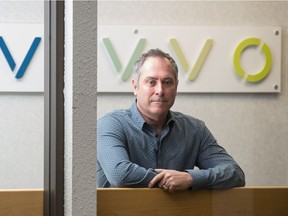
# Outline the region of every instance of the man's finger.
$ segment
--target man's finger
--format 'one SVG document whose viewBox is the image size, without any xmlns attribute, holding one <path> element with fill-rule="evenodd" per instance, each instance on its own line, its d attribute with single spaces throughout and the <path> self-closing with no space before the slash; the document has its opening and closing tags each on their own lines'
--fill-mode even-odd
<svg viewBox="0 0 288 216">
<path fill-rule="evenodd" d="M 157 183 L 162 180 L 163 176 L 164 178 L 164 173 L 160 173 L 154 177 L 150 182 L 148 186 L 149 188 L 153 188 L 155 185 Z"/>
</svg>

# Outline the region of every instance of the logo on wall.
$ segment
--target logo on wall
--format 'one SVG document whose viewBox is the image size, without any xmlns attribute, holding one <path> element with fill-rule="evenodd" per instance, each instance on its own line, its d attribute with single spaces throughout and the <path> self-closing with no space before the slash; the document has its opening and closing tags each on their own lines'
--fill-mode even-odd
<svg viewBox="0 0 288 216">
<path fill-rule="evenodd" d="M 132 27 L 122 26 L 100 26 L 99 33 L 98 76 L 98 92 L 131 92 L 131 82 L 127 82 L 131 79 L 133 71 L 133 65 L 137 58 L 144 52 L 152 48 L 159 48 L 173 56 L 179 67 L 179 81 L 178 92 L 280 92 L 281 62 L 281 40 L 280 29 L 276 27 L 247 28 L 241 27 L 212 27 L 208 28 L 198 27 L 164 27 L 142 26 L 136 29 Z"/>
<path fill-rule="evenodd" d="M 42 41 L 44 30 L 44 24 L 12 24 L 0 24 L 0 92 L 40 92 L 44 91 L 44 45 Z"/>
<path fill-rule="evenodd" d="M 135 49 L 127 65 L 124 70 L 123 74 L 121 75 L 121 79 L 124 81 L 128 80 L 130 78 L 133 71 L 133 65 L 135 61 L 139 58 L 143 51 L 146 44 L 146 39 L 140 39 L 137 44 Z M 103 42 L 114 65 L 117 72 L 120 73 L 122 69 L 122 65 L 111 42 L 109 38 L 105 38 L 104 37 Z"/>
<path fill-rule="evenodd" d="M 24 59 L 15 77 L 17 79 L 21 79 L 26 71 L 27 68 L 38 47 L 41 40 L 41 38 L 39 37 L 35 37 Z M 12 72 L 14 71 L 16 64 L 5 42 L 2 36 L 0 36 L 0 48 L 2 51 L 6 60 L 9 65 Z"/>
<path fill-rule="evenodd" d="M 261 46 L 261 50 L 265 56 L 265 62 L 264 66 L 258 73 L 254 74 L 247 74 L 246 72 L 241 65 L 241 56 L 245 49 L 247 49 L 254 46 L 258 47 L 260 44 L 260 39 L 258 38 L 250 38 L 243 40 L 236 48 L 235 53 L 234 51 L 233 61 L 235 70 L 239 76 L 240 78 L 244 78 L 247 82 L 249 82 L 253 83 L 262 81 L 268 74 L 270 72 L 272 64 L 272 55 L 269 46 L 265 43 L 264 42 Z"/>
</svg>

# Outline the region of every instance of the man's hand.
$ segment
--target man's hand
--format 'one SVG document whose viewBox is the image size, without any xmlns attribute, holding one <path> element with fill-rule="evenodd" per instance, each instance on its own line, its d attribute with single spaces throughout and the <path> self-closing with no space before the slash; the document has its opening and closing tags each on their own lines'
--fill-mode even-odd
<svg viewBox="0 0 288 216">
<path fill-rule="evenodd" d="M 157 174 L 150 182 L 148 186 L 150 188 L 154 187 L 158 182 L 159 189 L 160 188 L 164 189 L 164 190 L 172 193 L 177 191 L 184 190 L 188 189 L 188 188 L 192 187 L 192 176 L 187 172 L 182 172 L 174 170 L 156 169 Z"/>
</svg>

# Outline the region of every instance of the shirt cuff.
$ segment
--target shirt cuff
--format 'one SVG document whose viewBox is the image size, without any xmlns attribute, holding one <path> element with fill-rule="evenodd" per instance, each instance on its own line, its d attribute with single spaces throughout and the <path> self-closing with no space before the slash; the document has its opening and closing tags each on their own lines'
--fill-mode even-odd
<svg viewBox="0 0 288 216">
<path fill-rule="evenodd" d="M 192 177 L 192 188 L 190 189 L 194 190 L 199 189 L 205 187 L 205 185 L 207 185 L 205 180 L 205 176 L 203 172 L 203 170 L 198 170 L 192 169 L 190 170 L 186 170 Z"/>
</svg>

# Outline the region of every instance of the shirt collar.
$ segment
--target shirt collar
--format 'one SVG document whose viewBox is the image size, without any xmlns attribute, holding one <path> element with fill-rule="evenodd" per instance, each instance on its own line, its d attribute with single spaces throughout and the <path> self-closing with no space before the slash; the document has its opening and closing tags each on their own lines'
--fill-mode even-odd
<svg viewBox="0 0 288 216">
<path fill-rule="evenodd" d="M 174 124 L 176 122 L 176 118 L 174 113 L 172 112 L 174 111 L 169 111 L 167 119 L 167 123 L 170 127 L 171 128 Z"/>
<path fill-rule="evenodd" d="M 137 107 L 137 100 L 135 100 L 132 105 L 130 109 L 131 111 L 132 118 L 136 124 L 139 128 L 142 128 L 145 123 L 145 121 L 141 114 L 140 113 Z"/>
</svg>

